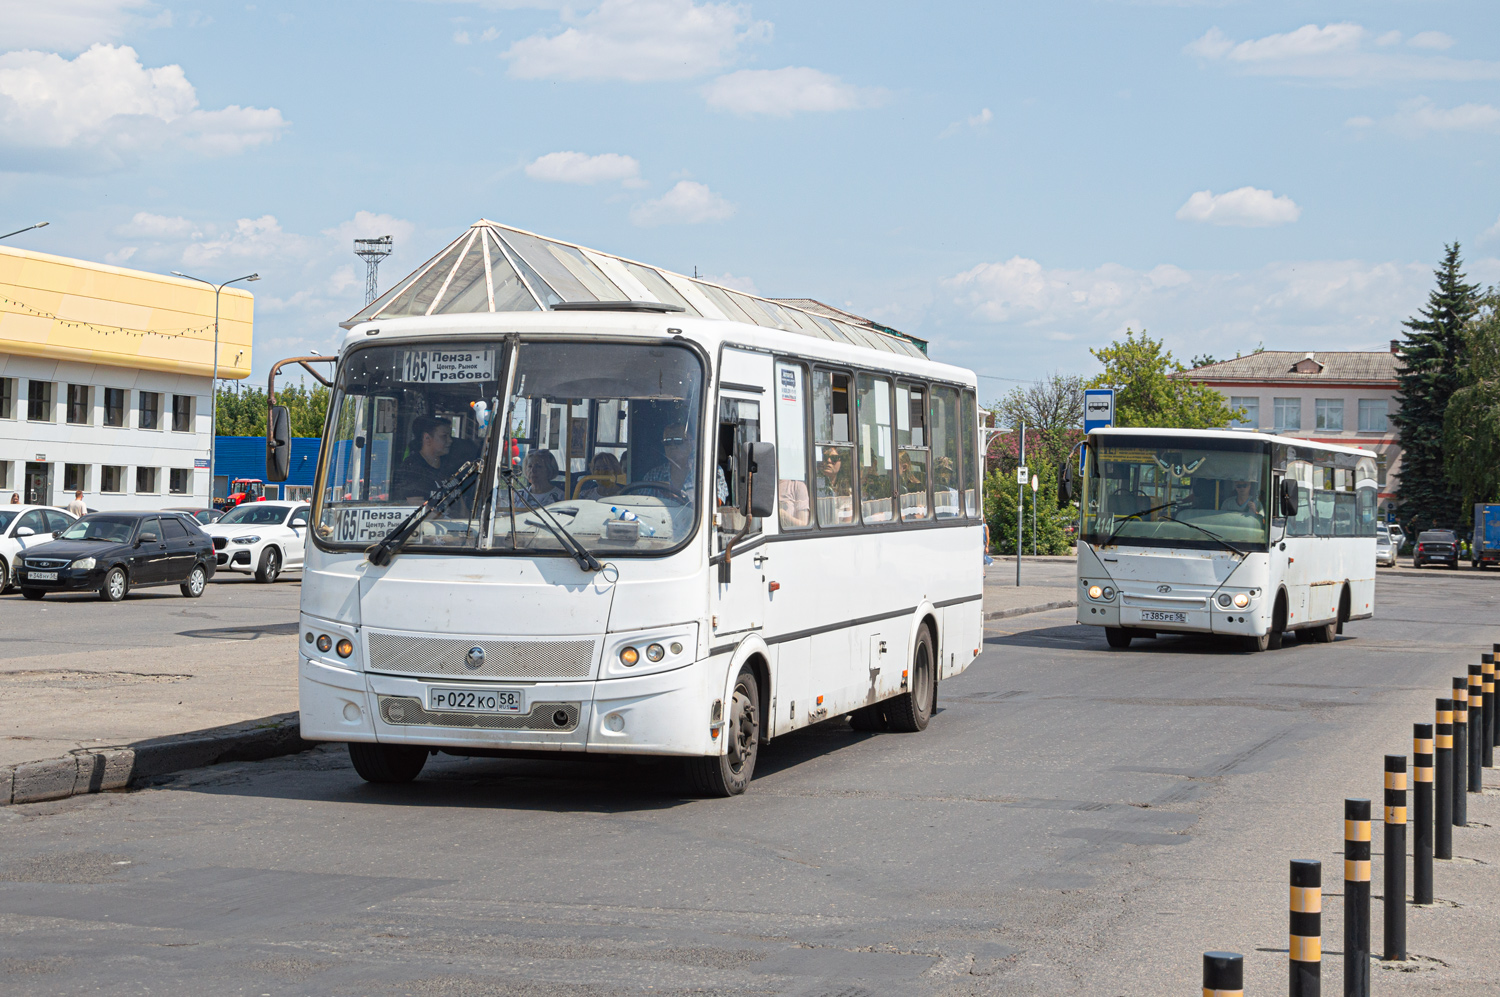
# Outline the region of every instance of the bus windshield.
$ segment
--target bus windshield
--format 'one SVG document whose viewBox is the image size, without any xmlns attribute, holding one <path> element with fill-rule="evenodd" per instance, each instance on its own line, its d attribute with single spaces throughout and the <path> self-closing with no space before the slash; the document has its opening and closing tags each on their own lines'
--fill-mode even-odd
<svg viewBox="0 0 1500 997">
<path fill-rule="evenodd" d="M 1266 549 L 1269 540 L 1270 456 L 1266 444 L 1260 440 L 1208 439 L 1143 433 L 1139 436 L 1111 436 L 1100 438 L 1088 448 L 1082 538 L 1095 545 L 1109 542 L 1174 547 L 1216 548 L 1227 542 L 1241 549 Z"/>
<path fill-rule="evenodd" d="M 695 352 L 674 344 L 557 341 L 520 343 L 510 404 L 501 402 L 509 359 L 503 340 L 363 347 L 349 355 L 340 367 L 316 520 L 321 543 L 367 547 L 385 536 L 440 488 L 451 488 L 453 501 L 419 525 L 404 551 L 468 549 L 481 552 L 569 554 L 559 526 L 596 554 L 653 553 L 675 548 L 693 534 L 697 519 L 703 370 Z M 480 473 L 454 478 L 470 462 Z"/>
</svg>

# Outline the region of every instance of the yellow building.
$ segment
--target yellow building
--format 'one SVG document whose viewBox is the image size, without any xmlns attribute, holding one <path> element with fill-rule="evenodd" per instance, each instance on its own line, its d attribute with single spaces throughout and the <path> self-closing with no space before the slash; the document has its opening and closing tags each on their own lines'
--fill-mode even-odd
<svg viewBox="0 0 1500 997">
<path fill-rule="evenodd" d="M 210 415 L 213 386 L 215 293 L 209 286 L 178 278 L 0 246 L 0 503 L 17 491 L 27 504 L 64 505 L 81 489 L 88 506 L 101 509 L 207 505 L 211 492 L 207 463 L 213 438 Z M 219 299 L 218 373 L 221 378 L 246 379 L 251 367 L 253 296 L 241 288 L 225 288 Z"/>
</svg>

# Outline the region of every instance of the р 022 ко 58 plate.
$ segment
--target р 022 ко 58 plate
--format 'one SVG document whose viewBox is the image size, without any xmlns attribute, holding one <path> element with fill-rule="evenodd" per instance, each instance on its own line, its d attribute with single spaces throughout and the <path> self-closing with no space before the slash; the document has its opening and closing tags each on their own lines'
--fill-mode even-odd
<svg viewBox="0 0 1500 997">
<path fill-rule="evenodd" d="M 517 688 L 468 688 L 433 686 L 428 688 L 428 710 L 434 712 L 517 713 L 526 713 L 525 690 Z"/>
</svg>

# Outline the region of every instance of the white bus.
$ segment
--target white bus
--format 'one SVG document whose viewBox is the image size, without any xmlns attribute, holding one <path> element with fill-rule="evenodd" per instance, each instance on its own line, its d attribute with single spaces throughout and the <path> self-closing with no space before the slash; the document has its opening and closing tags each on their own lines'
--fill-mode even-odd
<svg viewBox="0 0 1500 997">
<path fill-rule="evenodd" d="M 1222 430 L 1130 429 L 1098 429 L 1086 438 L 1078 555 L 1078 622 L 1104 627 L 1111 647 L 1126 648 L 1133 639 L 1165 632 L 1233 635 L 1251 650 L 1279 649 L 1288 630 L 1301 639 L 1331 642 L 1347 620 L 1371 618 L 1374 608 L 1377 489 L 1375 455 L 1364 450 L 1256 433 Z"/>
<path fill-rule="evenodd" d="M 338 351 L 302 583 L 299 697 L 303 738 L 347 743 L 354 766 L 367 781 L 414 779 L 430 752 L 462 755 L 604 753 L 683 757 L 700 791 L 727 796 L 745 791 L 762 742 L 813 723 L 850 714 L 860 729 L 923 730 L 934 707 L 938 680 L 962 672 L 982 647 L 980 466 L 974 374 L 930 361 L 916 347 L 839 340 L 783 307 L 774 327 L 717 317 L 705 297 L 682 297 L 682 304 L 583 300 L 542 310 L 384 318 L 354 324 Z M 272 409 L 267 475 L 279 474 L 286 419 Z"/>
</svg>

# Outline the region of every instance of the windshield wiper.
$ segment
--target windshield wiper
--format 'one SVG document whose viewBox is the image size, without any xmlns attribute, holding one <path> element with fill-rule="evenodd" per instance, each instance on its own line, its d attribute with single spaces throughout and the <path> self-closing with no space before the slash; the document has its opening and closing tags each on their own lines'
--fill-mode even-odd
<svg viewBox="0 0 1500 997">
<path fill-rule="evenodd" d="M 482 471 L 483 461 L 469 461 L 464 464 L 450 477 L 439 485 L 424 503 L 407 516 L 400 524 L 380 541 L 366 550 L 367 559 L 374 565 L 383 567 L 389 562 L 428 517 L 447 508 Z"/>
<path fill-rule="evenodd" d="M 1247 552 L 1241 550 L 1221 536 L 1196 524 L 1173 517 L 1164 517 L 1169 521 L 1190 527 L 1208 536 L 1235 554 L 1241 557 L 1247 556 Z"/>
<path fill-rule="evenodd" d="M 545 519 L 546 522 L 526 521 L 528 525 L 538 525 L 548 530 L 578 563 L 581 569 L 591 572 L 598 572 L 604 567 L 592 553 L 543 506 L 532 496 L 526 488 L 512 488 L 512 479 L 517 473 L 514 468 L 504 468 L 500 473 L 506 481 L 509 495 L 513 497 L 519 495 L 529 508 Z"/>
<path fill-rule="evenodd" d="M 1149 514 L 1169 509 L 1181 504 L 1182 500 L 1178 500 L 1132 514 L 1122 518 L 1108 537 L 1100 546 L 1108 546 L 1118 534 L 1127 522 Z"/>
</svg>

